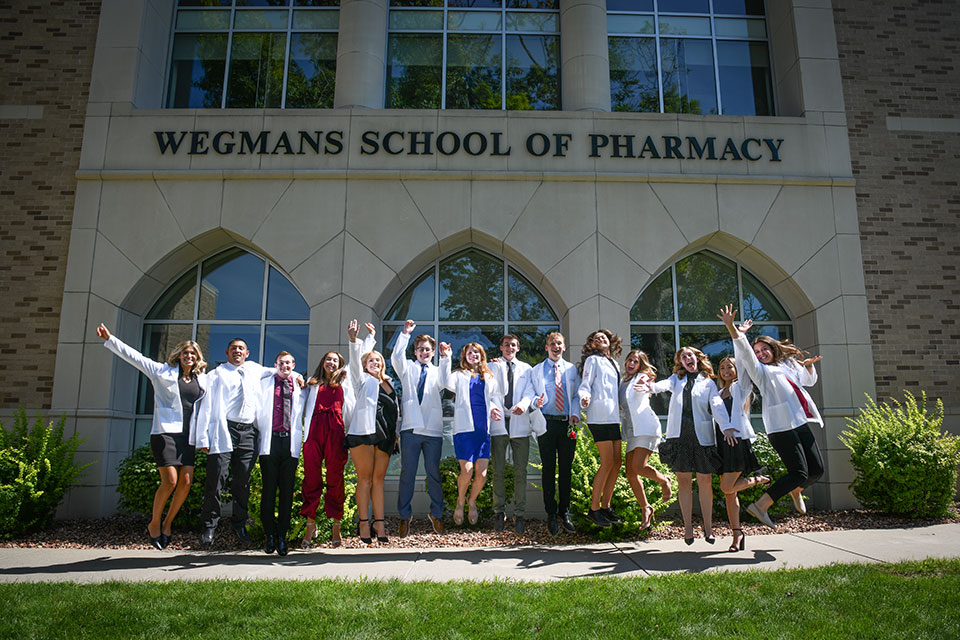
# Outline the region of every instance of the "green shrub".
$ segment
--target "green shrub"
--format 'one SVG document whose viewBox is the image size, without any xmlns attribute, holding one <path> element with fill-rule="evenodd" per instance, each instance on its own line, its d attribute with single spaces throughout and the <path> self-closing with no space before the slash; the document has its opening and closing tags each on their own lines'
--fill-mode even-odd
<svg viewBox="0 0 960 640">
<path fill-rule="evenodd" d="M 455 457 L 449 456 L 441 460 L 440 467 L 441 480 L 446 514 L 451 517 L 456 507 L 458 492 L 457 480 L 460 470 L 459 462 Z M 492 494 L 493 475 L 495 468 L 491 458 L 487 474 L 487 480 L 476 501 L 481 520 L 493 515 Z M 504 463 L 506 501 L 508 505 L 512 501 L 514 490 L 513 464 Z M 465 515 L 464 526 L 472 526 Z M 466 495 L 469 497 L 469 487 Z"/>
<path fill-rule="evenodd" d="M 117 490 L 120 495 L 120 508 L 131 512 L 151 515 L 155 493 L 160 485 L 160 478 L 149 443 L 133 450 L 130 456 L 121 461 L 118 468 L 118 483 Z M 176 523 L 180 526 L 196 528 L 202 524 L 200 516 L 203 500 L 203 493 L 206 474 L 207 455 L 198 450 L 196 454 L 193 483 L 189 492 L 177 516 Z"/>
<path fill-rule="evenodd" d="M 83 470 L 91 464 L 79 465 L 74 462 L 74 456 L 81 441 L 76 434 L 67 439 L 63 437 L 65 416 L 55 422 L 45 423 L 38 413 L 32 427 L 28 427 L 28 419 L 24 409 L 20 408 L 15 416 L 13 428 L 7 432 L 0 422 L 0 540 L 42 529 L 49 525 L 67 489 Z"/>
<path fill-rule="evenodd" d="M 600 456 L 589 429 L 584 426 L 578 433 L 574 459 L 572 468 L 570 516 L 581 530 L 597 531 L 597 540 L 613 540 L 635 536 L 643 519 L 643 511 L 635 497 L 621 465 L 611 501 L 611 507 L 625 522 L 601 530 L 585 517 L 591 506 L 592 488 L 593 479 L 600 465 Z M 673 495 L 669 501 L 663 502 L 660 486 L 657 482 L 643 478 L 644 490 L 649 504 L 654 507 L 655 514 L 661 515 L 676 498 L 677 488 L 675 477 L 660 460 L 658 454 L 653 453 L 648 463 L 670 478 Z"/>
<path fill-rule="evenodd" d="M 904 404 L 893 398 L 890 403 L 878 405 L 868 394 L 866 406 L 856 418 L 847 418 L 849 429 L 840 434 L 840 441 L 851 451 L 851 462 L 857 475 L 851 486 L 855 496 L 864 507 L 912 517 L 939 517 L 947 514 L 954 498 L 960 457 L 960 438 L 941 432 L 943 417 L 943 403 L 938 398 L 936 411 L 931 415 L 927 414 L 925 393 L 921 396 L 920 405 L 912 394 L 906 391 Z"/>
<path fill-rule="evenodd" d="M 752 444 L 753 450 L 761 465 L 761 469 L 756 473 L 768 476 L 771 480 L 771 484 L 788 473 L 779 456 L 770 443 L 766 433 L 760 432 Z M 715 509 L 715 522 L 717 519 L 716 514 L 725 514 L 727 509 L 723 493 L 720 489 L 720 474 L 714 474 L 712 483 Z M 742 507 L 756 501 L 768 490 L 770 485 L 758 485 L 740 492 L 738 496 Z M 770 507 L 769 513 L 787 513 L 792 511 L 792 500 L 779 500 Z M 805 495 L 806 502 L 810 504 L 809 496 Z"/>
</svg>

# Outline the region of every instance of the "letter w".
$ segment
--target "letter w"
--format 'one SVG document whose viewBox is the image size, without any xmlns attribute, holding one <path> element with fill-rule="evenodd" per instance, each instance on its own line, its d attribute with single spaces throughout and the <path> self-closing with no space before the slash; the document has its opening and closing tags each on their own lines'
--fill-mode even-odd
<svg viewBox="0 0 960 640">
<path fill-rule="evenodd" d="M 156 131 L 154 133 L 162 155 L 170 148 L 172 154 L 176 154 L 178 149 L 184 138 L 187 132 L 181 130 L 179 139 L 175 139 L 175 132 L 167 131 L 164 132 Z"/>
</svg>

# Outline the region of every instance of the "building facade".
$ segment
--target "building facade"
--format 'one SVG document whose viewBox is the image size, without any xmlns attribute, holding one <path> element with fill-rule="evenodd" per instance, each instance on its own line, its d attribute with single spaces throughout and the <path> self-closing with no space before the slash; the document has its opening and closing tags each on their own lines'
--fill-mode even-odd
<svg viewBox="0 0 960 640">
<path fill-rule="evenodd" d="M 887 398 L 907 389 L 942 398 L 955 432 L 960 394 L 951 382 L 959 356 L 957 137 L 956 19 L 943 4 L 916 2 L 888 12 L 865 2 L 794 1 L 442 0 L 243 1 L 105 0 L 40 9 L 23 2 L 4 12 L 3 184 L 3 294 L 3 413 L 21 405 L 67 416 L 69 429 L 83 436 L 82 460 L 96 462 L 66 501 L 63 516 L 97 516 L 115 510 L 116 464 L 149 433 L 150 393 L 134 372 L 103 349 L 93 330 L 103 321 L 125 341 L 156 355 L 178 340 L 195 336 L 215 364 L 231 336 L 242 335 L 262 362 L 286 347 L 305 373 L 330 349 L 344 349 L 347 320 L 373 321 L 386 353 L 406 317 L 456 346 L 475 339 L 493 347 L 504 332 L 520 334 L 526 358 L 541 358 L 544 333 L 558 328 L 566 334 L 573 362 L 587 334 L 603 326 L 652 353 L 662 373 L 677 346 L 698 345 L 715 359 L 729 347 L 715 312 L 732 301 L 765 330 L 824 356 L 814 396 L 827 422 L 820 438 L 828 472 L 812 491 L 816 504 L 851 507 L 849 455 L 836 438 L 867 394 Z"/>
</svg>

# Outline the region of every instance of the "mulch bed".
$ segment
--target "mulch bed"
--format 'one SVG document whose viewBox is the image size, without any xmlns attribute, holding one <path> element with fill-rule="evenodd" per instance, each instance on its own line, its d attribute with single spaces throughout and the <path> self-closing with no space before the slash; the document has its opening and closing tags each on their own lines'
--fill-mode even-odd
<svg viewBox="0 0 960 640">
<path fill-rule="evenodd" d="M 505 532 L 494 532 L 492 519 L 482 522 L 476 527 L 457 527 L 446 521 L 447 531 L 443 536 L 434 533 L 426 517 L 413 519 L 410 535 L 402 539 L 395 536 L 400 519 L 387 517 L 387 531 L 390 541 L 384 545 L 374 541 L 373 547 L 406 548 L 500 547 L 544 545 L 577 545 L 597 542 L 592 532 L 562 533 L 558 536 L 549 535 L 544 521 L 528 519 L 525 534 L 515 534 L 510 521 Z M 149 549 L 145 530 L 146 518 L 140 515 L 118 514 L 107 518 L 91 520 L 58 521 L 45 531 L 0 543 L 0 547 L 69 548 L 120 548 Z M 946 523 L 960 523 L 960 503 L 956 503 L 953 516 L 937 519 L 912 519 L 859 509 L 835 511 L 811 511 L 806 515 L 773 515 L 778 528 L 774 531 L 756 523 L 744 514 L 744 529 L 747 536 L 766 535 L 774 533 L 801 533 L 840 530 L 906 528 Z M 623 542 L 679 539 L 683 537 L 683 527 L 678 521 L 657 522 L 652 532 L 627 536 Z M 175 528 L 172 541 L 167 550 L 199 550 L 199 532 Z M 212 548 L 216 551 L 234 551 L 248 548 L 235 538 L 227 524 L 221 524 Z M 732 535 L 722 514 L 713 530 L 720 544 Z M 343 543 L 344 548 L 358 548 L 367 547 L 354 535 L 349 535 L 345 525 Z M 697 520 L 696 538 L 703 538 L 703 533 Z M 315 549 L 332 548 L 329 543 L 313 545 Z"/>
</svg>

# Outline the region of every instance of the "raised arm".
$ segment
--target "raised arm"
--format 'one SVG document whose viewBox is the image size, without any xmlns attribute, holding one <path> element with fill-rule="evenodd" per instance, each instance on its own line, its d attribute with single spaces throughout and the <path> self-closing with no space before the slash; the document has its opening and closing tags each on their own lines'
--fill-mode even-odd
<svg viewBox="0 0 960 640">
<path fill-rule="evenodd" d="M 371 323 L 365 323 L 368 332 L 367 336 L 363 339 L 361 353 L 367 353 L 374 350 L 376 346 L 376 327 Z"/>
<path fill-rule="evenodd" d="M 349 341 L 348 346 L 349 355 L 348 360 L 348 370 L 354 392 L 359 392 L 362 385 L 362 366 L 361 362 L 362 350 L 362 345 L 357 341 L 358 327 L 358 323 L 356 319 L 352 319 L 348 324 L 347 332 Z"/>
<path fill-rule="evenodd" d="M 412 332 L 416 325 L 412 320 L 407 320 L 402 331 L 398 337 L 391 354 L 391 364 L 398 377 L 402 379 L 406 369 L 407 363 L 406 352 Z"/>
<path fill-rule="evenodd" d="M 452 349 L 449 344 L 442 342 L 438 346 L 438 353 L 440 357 L 439 363 L 438 380 L 440 386 L 451 391 L 455 391 L 454 386 L 455 386 L 454 379 L 451 372 L 451 363 Z"/>
<path fill-rule="evenodd" d="M 135 349 L 124 343 L 111 334 L 102 322 L 97 329 L 97 335 L 105 341 L 104 346 L 109 350 L 126 362 L 139 370 L 152 379 L 156 378 L 166 365 L 148 358 Z"/>
<path fill-rule="evenodd" d="M 764 370 L 745 336 L 740 329 L 733 324 L 737 311 L 729 304 L 722 308 L 718 316 L 727 328 L 733 340 L 736 364 L 740 375 L 745 374 L 759 386 L 764 378 Z M 745 322 L 743 326 L 748 328 L 753 323 L 749 325 Z"/>
</svg>

